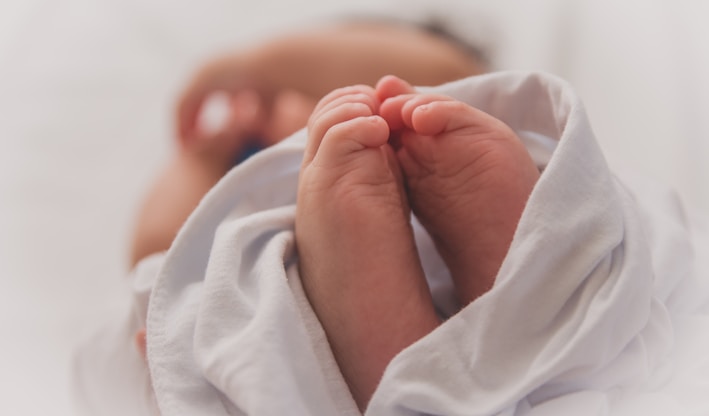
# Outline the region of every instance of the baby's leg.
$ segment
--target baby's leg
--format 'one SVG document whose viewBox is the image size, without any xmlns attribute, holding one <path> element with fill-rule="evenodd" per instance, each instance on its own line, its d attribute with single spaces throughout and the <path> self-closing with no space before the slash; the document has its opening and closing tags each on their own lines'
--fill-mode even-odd
<svg viewBox="0 0 709 416">
<path fill-rule="evenodd" d="M 358 86 L 333 91 L 318 104 L 308 124 L 308 141 L 299 183 L 295 231 L 300 261 L 301 278 L 308 297 L 325 331 L 338 364 L 360 409 L 365 408 L 385 368 L 394 355 L 436 327 L 438 323 L 416 249 L 410 222 L 410 210 L 403 190 L 400 169 L 392 150 L 387 144 L 389 130 L 385 121 L 377 115 L 378 103 L 372 87 Z"/>
<path fill-rule="evenodd" d="M 412 209 L 433 238 L 440 253 L 450 269 L 461 303 L 465 305 L 490 289 L 511 242 L 525 204 L 540 174 L 525 148 L 512 130 L 499 120 L 464 103 L 442 96 L 426 94 L 413 94 L 413 89 L 398 78 L 386 77 L 377 86 L 379 96 L 383 101 L 380 112 L 393 130 L 400 130 L 397 157 L 405 174 Z"/>
</svg>

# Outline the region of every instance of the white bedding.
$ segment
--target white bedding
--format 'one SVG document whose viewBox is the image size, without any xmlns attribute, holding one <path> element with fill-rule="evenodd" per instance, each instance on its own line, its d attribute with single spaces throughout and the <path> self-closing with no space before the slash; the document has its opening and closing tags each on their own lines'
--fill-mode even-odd
<svg viewBox="0 0 709 416">
<path fill-rule="evenodd" d="M 467 102 L 507 122 L 528 146 L 535 144 L 534 160 L 543 172 L 524 210 L 512 244 L 490 291 L 458 312 L 452 298 L 452 281 L 424 230 L 414 223 L 417 245 L 437 308 L 449 318 L 434 331 L 400 353 L 387 368 L 367 411 L 366 415 L 534 415 L 563 416 L 569 414 L 632 416 L 641 408 L 644 415 L 687 414 L 709 410 L 709 397 L 692 393 L 709 384 L 709 262 L 709 230 L 698 226 L 671 192 L 613 176 L 597 144 L 580 101 L 571 88 L 556 78 L 528 72 L 502 72 L 463 80 L 433 90 Z M 155 414 L 146 365 L 130 345 L 131 334 L 147 324 L 148 361 L 157 403 L 164 416 L 188 414 L 232 415 L 253 414 L 354 415 L 359 414 L 334 361 L 321 328 L 301 288 L 293 232 L 298 173 L 306 138 L 303 131 L 234 169 L 204 199 L 165 256 L 156 256 L 136 271 L 134 311 L 105 328 L 97 338 L 82 346 L 76 387 L 85 399 L 87 415 Z"/>
<path fill-rule="evenodd" d="M 171 111 L 175 94 L 192 70 L 209 55 L 298 22 L 340 10 L 345 4 L 310 0 L 311 10 L 282 0 L 252 2 L 217 0 L 201 2 L 175 1 L 8 0 L 0 3 L 0 227 L 0 326 L 5 340 L 0 348 L 0 414 L 74 414 L 68 387 L 71 350 L 86 329 L 105 319 L 107 311 L 124 300 L 125 250 L 135 207 L 149 180 L 169 154 L 171 142 Z M 702 20 L 709 6 L 703 1 L 583 1 L 541 0 L 526 2 L 505 1 L 480 2 L 482 14 L 496 30 L 486 32 L 502 68 L 539 68 L 561 75 L 573 84 L 584 101 L 605 153 L 614 167 L 667 183 L 678 189 L 682 198 L 705 212 L 709 211 L 709 189 L 703 179 L 709 177 L 709 128 L 702 118 L 709 105 L 709 50 L 703 46 L 709 30 Z"/>
</svg>

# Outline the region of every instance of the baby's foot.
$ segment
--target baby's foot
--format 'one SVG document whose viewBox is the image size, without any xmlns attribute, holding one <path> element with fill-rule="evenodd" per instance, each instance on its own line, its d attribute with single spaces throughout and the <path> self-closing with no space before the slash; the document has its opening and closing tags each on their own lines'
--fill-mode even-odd
<svg viewBox="0 0 709 416">
<path fill-rule="evenodd" d="M 499 120 L 466 104 L 444 96 L 413 93 L 413 88 L 396 77 L 384 77 L 377 86 L 378 97 L 383 101 L 380 112 L 397 136 L 397 156 L 405 176 L 412 209 L 434 240 L 441 255 L 451 271 L 461 303 L 465 305 L 490 289 L 511 242 L 518 222 L 527 200 L 538 178 L 539 174 L 526 149 L 511 129 Z"/>
<path fill-rule="evenodd" d="M 389 361 L 401 350 L 432 330 L 438 323 L 416 249 L 410 222 L 410 210 L 403 190 L 400 169 L 392 149 L 387 143 L 389 132 L 386 122 L 377 115 L 379 103 L 372 87 L 356 86 L 337 90 L 324 97 L 314 111 L 308 123 L 308 140 L 299 182 L 295 228 L 301 278 L 309 300 L 325 331 L 338 364 L 360 409 L 364 409 Z"/>
</svg>

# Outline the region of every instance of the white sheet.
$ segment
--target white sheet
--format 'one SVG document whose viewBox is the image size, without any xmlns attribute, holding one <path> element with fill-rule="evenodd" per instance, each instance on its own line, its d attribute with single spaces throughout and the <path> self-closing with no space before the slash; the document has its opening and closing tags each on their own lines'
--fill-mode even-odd
<svg viewBox="0 0 709 416">
<path fill-rule="evenodd" d="M 709 398 L 697 393 L 709 383 L 709 270 L 704 259 L 709 252 L 709 233 L 691 222 L 675 195 L 623 181 L 612 175 L 595 140 L 581 103 L 566 84 L 549 76 L 521 73 L 500 73 L 461 81 L 435 90 L 461 99 L 499 118 L 515 129 L 559 140 L 558 146 L 536 154 L 544 171 L 531 196 L 492 290 L 443 323 L 439 328 L 399 354 L 388 367 L 366 413 L 373 415 L 569 415 L 636 415 L 691 414 L 709 409 Z M 157 402 L 163 415 L 200 414 L 228 415 L 359 414 L 333 360 L 322 330 L 300 287 L 293 235 L 295 193 L 305 133 L 301 133 L 233 170 L 205 198 L 176 239 L 155 279 L 148 312 L 148 360 Z M 438 289 L 434 300 L 442 311 L 448 309 L 451 289 L 446 272 L 424 231 L 414 227 L 426 274 Z M 101 372 L 83 381 L 87 395 L 101 384 Z M 154 280 L 156 271 L 153 266 L 139 273 L 141 279 Z M 138 304 L 145 303 L 145 286 L 140 285 Z M 139 393 L 145 387 L 129 385 Z"/>
<path fill-rule="evenodd" d="M 149 0 L 7 0 L 0 3 L 0 225 L 0 328 L 6 341 L 0 347 L 0 414 L 74 414 L 68 388 L 70 356 L 84 331 L 107 319 L 111 307 L 125 302 L 125 253 L 134 210 L 148 182 L 171 152 L 171 111 L 176 93 L 190 73 L 208 56 L 308 20 L 362 4 L 378 8 L 384 1 L 303 2 L 210 0 L 201 2 Z M 680 188 L 682 199 L 709 211 L 709 189 L 702 180 L 709 176 L 707 128 L 702 115 L 709 103 L 709 49 L 705 48 L 707 3 L 688 0 L 628 1 L 621 2 L 588 0 L 478 1 L 428 2 L 434 8 L 481 6 L 489 38 L 500 67 L 542 69 L 564 76 L 581 93 L 604 150 L 613 165 Z M 415 13 L 413 2 L 405 11 Z"/>
</svg>

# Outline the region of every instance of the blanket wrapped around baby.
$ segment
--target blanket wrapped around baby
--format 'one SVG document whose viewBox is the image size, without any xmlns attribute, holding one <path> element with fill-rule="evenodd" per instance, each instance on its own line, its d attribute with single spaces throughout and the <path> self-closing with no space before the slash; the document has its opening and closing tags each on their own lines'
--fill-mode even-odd
<svg viewBox="0 0 709 416">
<path fill-rule="evenodd" d="M 387 368 L 365 414 L 370 415 L 572 415 L 706 414 L 709 407 L 709 233 L 670 192 L 634 179 L 619 179 L 607 167 L 580 102 L 568 85 L 556 78 L 538 73 L 505 72 L 474 77 L 431 89 L 468 103 L 504 121 L 521 137 L 542 172 L 528 202 L 492 290 L 461 309 L 454 300 L 451 278 L 424 230 L 413 220 L 418 248 L 436 306 L 445 321 L 435 330 L 397 355 Z M 107 341 L 86 344 L 77 362 L 77 383 L 92 414 L 125 413 L 175 415 L 360 415 L 334 360 L 325 335 L 301 287 L 293 232 L 298 174 L 305 142 L 304 130 L 285 141 L 257 155 L 232 170 L 202 201 L 164 256 L 150 258 L 135 270 L 136 294 L 133 310 L 123 327 L 107 328 L 99 337 Z M 147 367 L 130 346 L 131 333 L 144 325 L 147 314 Z"/>
</svg>

